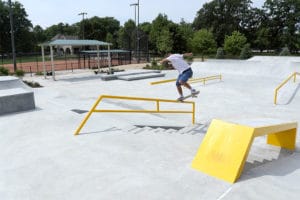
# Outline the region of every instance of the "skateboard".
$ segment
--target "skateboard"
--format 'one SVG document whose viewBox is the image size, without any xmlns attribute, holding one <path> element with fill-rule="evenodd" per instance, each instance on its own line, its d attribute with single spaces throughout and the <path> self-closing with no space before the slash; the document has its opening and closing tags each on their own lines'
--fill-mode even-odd
<svg viewBox="0 0 300 200">
<path fill-rule="evenodd" d="M 185 96 L 184 97 L 182 100 L 177 100 L 183 102 L 184 100 L 190 98 L 190 97 L 195 98 L 197 98 L 200 92 L 201 91 L 196 91 L 196 93 Z"/>
</svg>

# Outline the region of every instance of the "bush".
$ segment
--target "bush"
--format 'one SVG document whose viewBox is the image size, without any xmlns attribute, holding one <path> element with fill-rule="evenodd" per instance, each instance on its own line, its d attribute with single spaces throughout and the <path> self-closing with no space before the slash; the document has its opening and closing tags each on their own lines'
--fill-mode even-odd
<svg viewBox="0 0 300 200">
<path fill-rule="evenodd" d="M 159 63 L 155 60 L 152 60 L 151 63 L 151 65 L 147 64 L 143 69 L 147 69 L 158 70 L 167 70 L 171 68 L 173 68 L 169 66 L 172 66 L 167 62 L 161 63 L 163 64 L 157 64 Z"/>
<path fill-rule="evenodd" d="M 284 47 L 280 53 L 279 56 L 290 56 L 291 55 L 289 50 L 288 47 Z"/>
<path fill-rule="evenodd" d="M 243 48 L 240 54 L 240 59 L 247 59 L 251 57 L 252 57 L 252 52 L 250 46 L 250 45 L 248 42 Z"/>
<path fill-rule="evenodd" d="M 152 60 L 151 62 L 151 66 L 157 66 L 157 61 L 156 60 Z"/>
<path fill-rule="evenodd" d="M 43 74 L 43 72 L 39 71 L 34 74 L 37 76 L 42 76 Z"/>
<path fill-rule="evenodd" d="M 234 31 L 231 36 L 227 35 L 225 36 L 224 45 L 224 49 L 226 53 L 227 54 L 231 54 L 235 56 L 240 54 L 242 49 L 246 43 L 247 42 L 247 38 L 241 33 L 237 31 Z"/>
<path fill-rule="evenodd" d="M 192 39 L 192 44 L 193 52 L 198 53 L 201 55 L 202 61 L 204 61 L 204 55 L 210 54 L 211 53 L 215 53 L 217 45 L 217 44 L 214 38 L 212 31 L 206 29 L 202 29 L 194 33 L 194 35 Z"/>
<path fill-rule="evenodd" d="M 9 70 L 7 68 L 1 67 L 0 68 L 0 76 L 8 76 L 9 74 Z"/>
<path fill-rule="evenodd" d="M 43 87 L 37 82 L 34 82 L 26 81 L 24 80 L 23 82 L 29 86 L 33 88 Z"/>
<path fill-rule="evenodd" d="M 216 59 L 224 59 L 224 52 L 223 48 L 219 47 L 217 50 L 216 57 Z"/>
<path fill-rule="evenodd" d="M 23 77 L 25 73 L 23 70 L 18 69 L 15 71 L 15 75 L 19 77 Z"/>
</svg>

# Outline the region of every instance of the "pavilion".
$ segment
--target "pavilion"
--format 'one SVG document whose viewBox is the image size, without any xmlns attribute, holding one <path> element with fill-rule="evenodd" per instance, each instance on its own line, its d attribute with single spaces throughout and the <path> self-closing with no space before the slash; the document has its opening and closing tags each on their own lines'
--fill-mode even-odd
<svg viewBox="0 0 300 200">
<path fill-rule="evenodd" d="M 45 56 L 44 50 L 44 48 L 50 46 L 51 68 L 53 80 L 57 80 L 55 78 L 55 70 L 53 54 L 53 48 L 56 46 L 70 46 L 74 47 L 85 46 L 96 46 L 97 57 L 98 59 L 97 60 L 98 70 L 100 70 L 100 63 L 99 54 L 100 50 L 99 47 L 102 46 L 107 46 L 109 69 L 111 66 L 110 45 L 112 45 L 113 44 L 96 40 L 72 40 L 59 39 L 48 42 L 47 42 L 40 44 L 42 53 L 43 69 L 44 78 L 46 78 Z"/>
</svg>

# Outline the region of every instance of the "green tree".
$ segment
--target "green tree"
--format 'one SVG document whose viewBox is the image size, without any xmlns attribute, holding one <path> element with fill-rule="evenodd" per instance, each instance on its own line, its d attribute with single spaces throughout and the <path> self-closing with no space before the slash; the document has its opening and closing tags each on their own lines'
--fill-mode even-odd
<svg viewBox="0 0 300 200">
<path fill-rule="evenodd" d="M 52 38 L 58 34 L 66 35 L 71 36 L 78 36 L 79 32 L 79 27 L 81 27 L 77 24 L 70 25 L 67 23 L 68 24 L 61 23 L 57 23 L 59 24 L 53 25 L 49 27 L 44 30 L 43 34 L 46 38 L 47 41 L 52 39 Z"/>
<path fill-rule="evenodd" d="M 158 37 L 156 41 L 156 45 L 159 53 L 163 55 L 167 53 L 172 51 L 173 41 L 170 33 L 167 29 L 163 29 L 165 30 L 162 30 L 160 35 Z"/>
<path fill-rule="evenodd" d="M 38 25 L 34 27 L 32 31 L 34 35 L 34 37 L 37 43 L 41 43 L 46 41 L 47 39 L 47 38 L 43 29 L 41 26 Z"/>
<path fill-rule="evenodd" d="M 292 51 L 297 51 L 297 41 L 299 36 L 300 28 L 299 22 L 300 22 L 300 0 L 266 0 L 263 7 L 265 14 L 266 12 L 267 20 L 265 26 L 269 28 L 270 32 L 270 41 L 272 41 L 270 44 L 270 48 L 274 49 L 278 49 L 282 46 L 286 46 Z"/>
<path fill-rule="evenodd" d="M 164 38 L 169 40 L 172 38 L 170 32 L 169 28 L 171 23 L 173 22 L 169 21 L 167 16 L 162 14 L 159 14 L 152 22 L 152 28 L 150 32 L 149 38 L 150 42 L 150 46 L 153 52 L 156 53 L 161 53 L 162 47 L 166 45 L 160 43 L 165 42 L 161 39 Z M 173 46 L 169 46 L 168 48 L 172 50 L 173 48 Z"/>
<path fill-rule="evenodd" d="M 242 49 L 241 53 L 240 54 L 240 59 L 247 59 L 251 57 L 252 57 L 252 52 L 250 46 L 250 45 L 248 42 Z"/>
<path fill-rule="evenodd" d="M 95 16 L 95 17 L 90 18 L 85 20 L 85 39 L 93 39 L 103 41 L 107 40 L 106 39 L 107 34 L 110 33 L 113 37 L 114 42 L 114 46 L 118 46 L 117 45 L 118 32 L 120 28 L 120 22 L 112 17 L 108 17 L 100 18 Z"/>
<path fill-rule="evenodd" d="M 216 50 L 217 45 L 215 40 L 214 39 L 212 32 L 207 30 L 208 29 L 202 29 L 196 32 L 195 33 L 193 39 L 192 38 L 193 50 L 196 54 L 197 53 L 201 54 L 202 58 L 203 61 L 204 59 L 204 55 L 207 54 L 214 53 Z"/>
<path fill-rule="evenodd" d="M 13 29 L 14 33 L 16 49 L 16 52 L 26 52 L 31 50 L 34 45 L 34 40 L 33 35 L 31 32 L 32 26 L 31 22 L 27 19 L 27 14 L 22 4 L 20 4 L 17 0 L 16 2 L 12 2 L 12 9 L 13 15 L 14 25 Z M 0 1 L 0 25 L 1 29 L 0 34 L 0 52 L 10 52 L 12 48 L 11 49 L 10 32 L 10 27 L 9 8 L 8 3 L 3 1 Z"/>
<path fill-rule="evenodd" d="M 256 32 L 257 36 L 255 42 L 256 47 L 262 52 L 263 50 L 268 49 L 268 48 L 270 45 L 270 39 L 269 28 L 262 27 Z"/>
<path fill-rule="evenodd" d="M 225 52 L 234 55 L 239 55 L 242 49 L 243 48 L 247 41 L 246 37 L 244 35 L 237 31 L 235 31 L 229 36 L 225 36 L 224 47 Z"/>
<path fill-rule="evenodd" d="M 134 49 L 136 40 L 135 39 L 136 29 L 135 22 L 132 20 L 127 20 L 129 21 L 125 22 L 124 27 L 121 27 L 118 32 L 118 42 L 119 48 L 130 50 L 132 50 Z"/>
<path fill-rule="evenodd" d="M 182 19 L 179 25 L 179 32 L 182 36 L 183 41 L 183 45 L 184 51 L 189 52 L 191 52 L 193 47 L 192 46 L 192 40 L 194 32 L 192 26 L 192 24 L 191 23 L 187 23 L 184 21 Z"/>
<path fill-rule="evenodd" d="M 201 29 L 205 29 L 212 30 L 217 42 L 218 46 L 222 46 L 225 36 L 230 34 L 234 31 L 237 30 L 243 33 L 252 28 L 256 22 L 252 21 L 254 14 L 252 10 L 251 4 L 252 4 L 251 0 L 213 0 L 210 2 L 204 4 L 202 8 L 198 11 L 193 23 L 193 27 L 197 30 Z"/>
</svg>

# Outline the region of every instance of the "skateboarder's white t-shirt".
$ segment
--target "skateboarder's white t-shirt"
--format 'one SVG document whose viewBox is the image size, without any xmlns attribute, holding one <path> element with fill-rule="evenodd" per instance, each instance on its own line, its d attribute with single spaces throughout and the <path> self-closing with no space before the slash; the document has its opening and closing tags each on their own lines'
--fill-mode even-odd
<svg viewBox="0 0 300 200">
<path fill-rule="evenodd" d="M 175 69 L 179 71 L 180 74 L 184 71 L 188 69 L 189 67 L 190 69 L 190 67 L 187 62 L 183 59 L 183 55 L 181 54 L 173 54 L 168 57 L 167 56 L 167 60 L 169 60 L 172 64 Z"/>
</svg>

